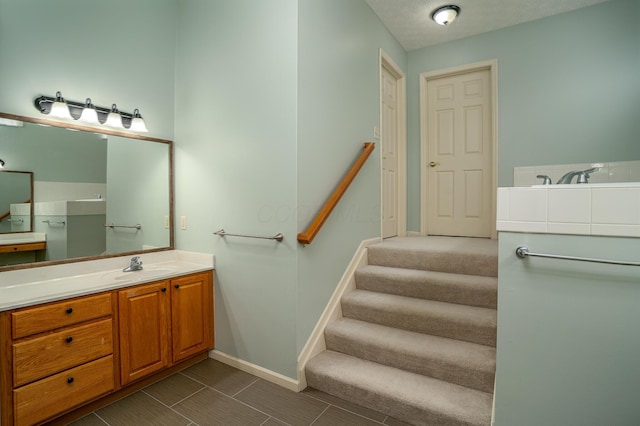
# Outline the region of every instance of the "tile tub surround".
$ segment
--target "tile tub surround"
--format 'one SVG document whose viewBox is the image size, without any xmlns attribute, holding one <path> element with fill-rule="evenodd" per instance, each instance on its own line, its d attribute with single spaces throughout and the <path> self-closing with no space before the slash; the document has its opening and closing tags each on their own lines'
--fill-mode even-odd
<svg viewBox="0 0 640 426">
<path fill-rule="evenodd" d="M 640 182 L 630 183 L 577 184 L 567 185 L 542 185 L 531 187 L 498 188 L 497 205 L 497 231 L 566 234 L 634 237 L 640 237 Z"/>
<path fill-rule="evenodd" d="M 213 269 L 215 266 L 214 255 L 172 250 L 159 252 L 137 254 L 143 262 L 143 271 L 123 273 L 122 269 L 129 265 L 132 255 L 89 261 L 0 272 L 0 311 L 6 310 L 109 290 Z"/>
<path fill-rule="evenodd" d="M 542 183 L 542 179 L 537 178 L 537 175 L 545 175 L 549 176 L 554 184 L 567 172 L 575 170 L 585 170 L 594 167 L 600 167 L 600 171 L 590 174 L 589 183 L 640 182 L 640 161 L 622 161 L 620 162 L 598 163 L 584 163 L 553 165 L 532 166 L 518 167 L 514 167 L 514 187 L 526 187 L 536 185 Z M 574 183 L 577 178 L 573 178 Z"/>
</svg>

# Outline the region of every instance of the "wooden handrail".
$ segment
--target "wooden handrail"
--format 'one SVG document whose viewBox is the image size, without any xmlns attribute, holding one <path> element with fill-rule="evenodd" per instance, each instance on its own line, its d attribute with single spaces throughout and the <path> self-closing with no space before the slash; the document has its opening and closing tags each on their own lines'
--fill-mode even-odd
<svg viewBox="0 0 640 426">
<path fill-rule="evenodd" d="M 354 163 L 351 168 L 331 195 L 327 200 L 312 222 L 308 227 L 304 233 L 299 233 L 297 237 L 298 242 L 304 245 L 311 244 L 311 243 L 336 206 L 343 195 L 368 158 L 375 148 L 375 144 L 371 142 L 365 142 L 363 151 Z"/>
<path fill-rule="evenodd" d="M 9 216 L 11 215 L 10 210 L 4 213 L 0 214 L 0 221 Z M 29 203 L 31 203 L 31 200 L 29 199 L 22 204 Z"/>
</svg>

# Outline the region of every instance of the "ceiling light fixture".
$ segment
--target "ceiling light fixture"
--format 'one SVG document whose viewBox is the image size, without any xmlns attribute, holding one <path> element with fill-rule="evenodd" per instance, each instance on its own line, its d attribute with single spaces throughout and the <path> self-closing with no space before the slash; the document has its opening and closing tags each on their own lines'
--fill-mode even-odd
<svg viewBox="0 0 640 426">
<path fill-rule="evenodd" d="M 43 95 L 38 97 L 34 101 L 34 105 L 41 113 L 56 117 L 65 118 L 79 121 L 83 123 L 94 125 L 103 125 L 120 129 L 138 132 L 148 132 L 146 126 L 138 109 L 134 109 L 134 113 L 130 113 L 118 110 L 115 103 L 110 108 L 93 105 L 90 98 L 86 98 L 86 102 L 80 102 L 68 100 L 64 100 L 60 92 L 56 92 L 56 96 L 52 97 Z M 62 111 L 58 115 L 57 110 Z M 65 109 L 67 114 L 64 114 Z"/>
<path fill-rule="evenodd" d="M 453 5 L 448 5 L 439 8 L 435 10 L 432 14 L 432 18 L 437 24 L 441 25 L 446 26 L 456 19 L 460 12 L 460 7 Z"/>
</svg>

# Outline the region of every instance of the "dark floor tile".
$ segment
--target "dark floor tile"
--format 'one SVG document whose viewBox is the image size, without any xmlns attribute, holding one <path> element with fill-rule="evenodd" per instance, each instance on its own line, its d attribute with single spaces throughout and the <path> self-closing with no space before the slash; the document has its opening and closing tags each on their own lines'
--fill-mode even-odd
<svg viewBox="0 0 640 426">
<path fill-rule="evenodd" d="M 194 379 L 226 394 L 232 396 L 258 379 L 252 375 L 212 359 L 207 359 L 181 372 L 183 374 Z"/>
<path fill-rule="evenodd" d="M 387 416 L 387 415 L 353 403 L 346 401 L 334 396 L 312 388 L 307 388 L 302 392 L 305 394 L 321 400 L 328 403 L 376 421 L 379 422 L 383 422 Z"/>
<path fill-rule="evenodd" d="M 190 419 L 201 426 L 216 425 L 241 426 L 260 425 L 267 420 L 269 416 L 243 404 L 221 393 L 208 388 L 206 388 L 201 391 L 177 404 L 172 408 Z"/>
<path fill-rule="evenodd" d="M 183 417 L 149 396 L 141 392 L 136 392 L 116 402 L 95 412 L 111 426 L 129 426 L 133 425 L 140 426 L 144 425 L 163 426 L 169 426 L 188 425 L 191 421 Z"/>
<path fill-rule="evenodd" d="M 388 417 L 385 421 L 384 423 L 385 425 L 394 426 L 411 426 L 410 424 L 390 417 Z"/>
<path fill-rule="evenodd" d="M 264 412 L 276 418 L 292 425 L 302 425 L 307 426 L 316 418 L 321 414 L 328 404 L 299 393 L 294 392 L 261 379 L 256 382 L 236 395 L 235 398 Z"/>
<path fill-rule="evenodd" d="M 315 426 L 370 426 L 379 426 L 380 423 L 353 413 L 343 410 L 334 406 L 330 406 L 326 411 L 322 413 L 318 419 L 312 424 Z"/>
<path fill-rule="evenodd" d="M 287 423 L 282 422 L 272 417 L 266 421 L 259 426 L 288 426 Z"/>
<path fill-rule="evenodd" d="M 93 413 L 88 415 L 68 424 L 68 426 L 105 426 L 108 425 Z"/>
<path fill-rule="evenodd" d="M 171 406 L 185 398 L 204 388 L 205 386 L 181 374 L 174 374 L 159 382 L 158 382 L 142 390 L 149 395 L 157 399 L 164 404 Z"/>
</svg>

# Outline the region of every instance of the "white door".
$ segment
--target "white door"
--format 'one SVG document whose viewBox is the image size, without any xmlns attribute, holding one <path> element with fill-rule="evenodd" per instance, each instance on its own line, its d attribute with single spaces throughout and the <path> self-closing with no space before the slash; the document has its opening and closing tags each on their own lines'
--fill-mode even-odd
<svg viewBox="0 0 640 426">
<path fill-rule="evenodd" d="M 398 235 L 398 176 L 397 137 L 398 115 L 397 80 L 386 68 L 382 66 L 381 77 L 381 93 L 382 97 L 381 132 L 382 184 L 382 237 L 386 238 Z"/>
<path fill-rule="evenodd" d="M 456 75 L 427 80 L 427 141 L 428 151 L 427 164 L 422 166 L 427 168 L 427 232 L 431 235 L 440 235 L 482 237 L 491 237 L 493 156 L 492 149 L 492 110 L 490 70 L 486 69 Z"/>
</svg>

